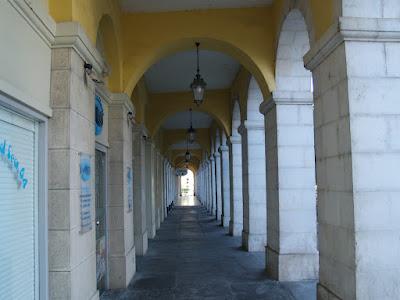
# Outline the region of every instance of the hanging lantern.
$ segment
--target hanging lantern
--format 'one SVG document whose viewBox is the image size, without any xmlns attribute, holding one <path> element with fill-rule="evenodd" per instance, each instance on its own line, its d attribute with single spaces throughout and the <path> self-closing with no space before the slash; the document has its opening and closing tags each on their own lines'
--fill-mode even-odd
<svg viewBox="0 0 400 300">
<path fill-rule="evenodd" d="M 197 104 L 195 105 L 199 105 L 203 102 L 204 98 L 205 90 L 207 84 L 201 76 L 200 74 L 199 61 L 199 47 L 200 43 L 196 42 L 197 54 L 197 72 L 195 77 L 190 87 L 192 87 L 191 88 L 193 92 L 194 102 Z"/>
<path fill-rule="evenodd" d="M 191 159 L 191 154 L 188 150 L 185 154 L 185 162 L 189 162 Z"/>
<path fill-rule="evenodd" d="M 187 138 L 189 143 L 192 144 L 193 144 L 196 138 L 196 131 L 193 127 L 192 122 L 192 109 L 190 109 L 190 127 L 187 132 Z"/>
</svg>

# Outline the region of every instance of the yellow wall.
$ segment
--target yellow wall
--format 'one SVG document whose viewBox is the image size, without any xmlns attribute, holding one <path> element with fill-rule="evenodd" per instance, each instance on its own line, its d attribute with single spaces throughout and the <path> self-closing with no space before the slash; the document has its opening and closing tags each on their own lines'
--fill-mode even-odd
<svg viewBox="0 0 400 300">
<path fill-rule="evenodd" d="M 190 92 L 172 93 L 164 93 L 150 94 L 146 112 L 146 125 L 151 135 L 155 134 L 167 117 L 179 112 L 188 111 L 191 106 L 194 111 L 202 111 L 211 115 L 225 131 L 229 136 L 231 129 L 230 90 L 214 90 L 212 91 L 207 91 L 204 103 L 198 107 L 192 102 L 192 95 Z"/>
<path fill-rule="evenodd" d="M 146 106 L 149 100 L 148 99 L 149 96 L 145 82 L 146 81 L 142 78 L 138 83 L 135 88 L 132 94 L 131 99 L 135 107 L 136 114 L 135 118 L 137 123 L 144 124 L 145 126 L 146 122 L 145 115 L 146 110 Z"/>
<path fill-rule="evenodd" d="M 217 10 L 151 13 L 123 14 L 122 22 L 125 59 L 124 78 L 125 93 L 130 94 L 137 82 L 148 68 L 162 57 L 175 52 L 194 48 L 194 42 L 198 40 L 202 43 L 202 48 L 221 51 L 230 55 L 240 61 L 256 78 L 262 90 L 268 94 L 269 89 L 274 89 L 274 72 L 273 59 L 274 49 L 272 41 L 273 36 L 271 8 L 249 8 L 247 9 L 223 9 Z"/>
<path fill-rule="evenodd" d="M 164 138 L 163 143 L 163 147 L 160 149 L 164 152 L 166 152 L 170 146 L 180 142 L 186 140 L 187 134 L 187 130 L 185 129 L 177 129 L 175 130 L 164 130 L 163 133 Z M 209 129 L 207 128 L 200 128 L 196 129 L 196 142 L 201 146 L 204 151 L 210 151 Z M 183 152 L 187 152 L 185 148 Z"/>
</svg>

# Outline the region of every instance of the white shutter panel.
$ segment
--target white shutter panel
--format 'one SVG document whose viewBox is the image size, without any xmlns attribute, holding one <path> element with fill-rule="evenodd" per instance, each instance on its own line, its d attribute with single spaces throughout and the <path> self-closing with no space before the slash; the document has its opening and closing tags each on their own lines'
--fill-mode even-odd
<svg viewBox="0 0 400 300">
<path fill-rule="evenodd" d="M 37 220 L 38 211 L 37 170 L 37 124 L 33 121 L 0 107 L 0 145 L 6 141 L 6 156 L 0 154 L 0 299 L 38 299 L 39 292 L 38 271 L 38 231 Z M 9 144 L 15 157 L 19 162 L 20 169 L 25 168 L 24 177 L 29 180 L 25 189 L 18 185 L 18 178 L 16 170 L 10 166 L 7 156 Z"/>
</svg>

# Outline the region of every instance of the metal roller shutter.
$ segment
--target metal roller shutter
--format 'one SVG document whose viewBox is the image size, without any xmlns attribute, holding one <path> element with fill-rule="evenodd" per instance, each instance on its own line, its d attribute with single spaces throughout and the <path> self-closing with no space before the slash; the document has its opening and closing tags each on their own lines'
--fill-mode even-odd
<svg viewBox="0 0 400 300">
<path fill-rule="evenodd" d="M 0 299 L 39 299 L 38 236 L 38 188 L 37 181 L 38 177 L 37 170 L 38 153 L 37 134 L 38 127 L 37 123 L 22 116 L 0 107 Z"/>
</svg>

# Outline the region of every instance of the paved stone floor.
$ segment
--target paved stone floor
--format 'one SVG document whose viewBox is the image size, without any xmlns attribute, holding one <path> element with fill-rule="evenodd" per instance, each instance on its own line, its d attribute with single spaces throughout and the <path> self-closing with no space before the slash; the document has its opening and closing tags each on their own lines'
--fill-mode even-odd
<svg viewBox="0 0 400 300">
<path fill-rule="evenodd" d="M 291 283 L 279 283 L 267 279 L 264 270 L 264 253 L 247 253 L 240 248 L 241 239 L 228 236 L 227 230 L 219 226 L 217 222 L 207 214 L 203 206 L 176 206 L 158 231 L 155 239 L 149 241 L 149 250 L 145 257 L 137 257 L 137 273 L 127 289 L 105 292 L 101 300 L 116 299 L 248 299 L 311 300 L 315 299 L 315 282 Z"/>
</svg>

